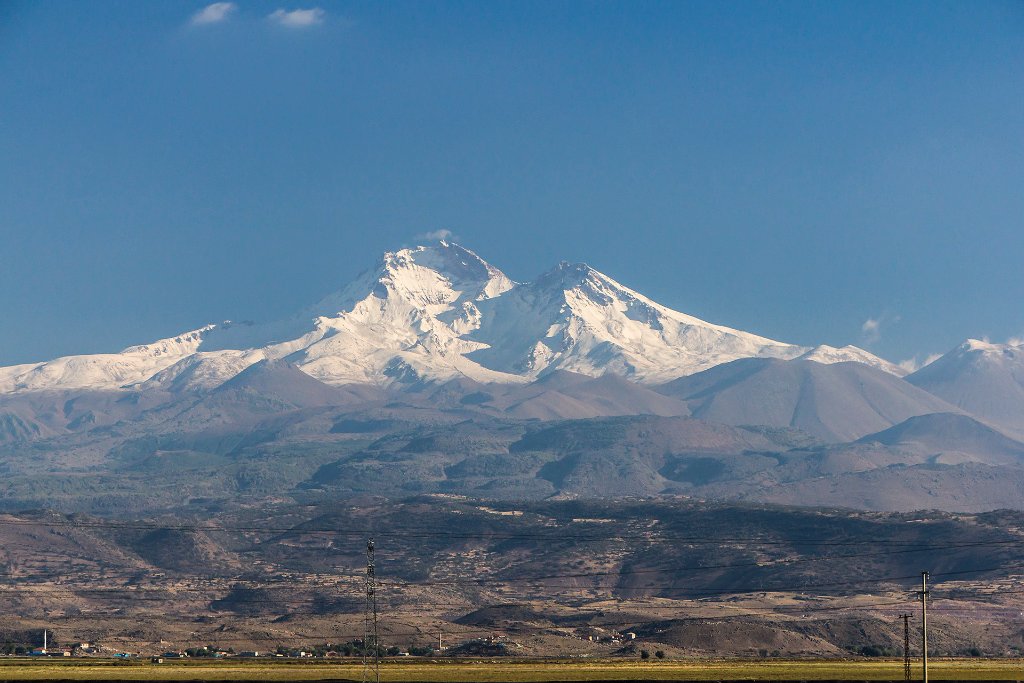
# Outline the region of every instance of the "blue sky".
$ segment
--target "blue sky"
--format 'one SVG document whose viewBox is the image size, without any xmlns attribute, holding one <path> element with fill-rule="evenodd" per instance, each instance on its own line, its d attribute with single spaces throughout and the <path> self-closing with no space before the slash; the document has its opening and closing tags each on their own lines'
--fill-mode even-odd
<svg viewBox="0 0 1024 683">
<path fill-rule="evenodd" d="M 858 344 L 894 361 L 946 350 L 968 336 L 1001 340 L 1024 333 L 1024 4 L 1017 2 L 431 2 L 242 2 L 205 11 L 205 2 L 5 1 L 0 14 L 0 364 L 24 362 L 73 353 L 110 351 L 227 318 L 264 320 L 286 315 L 343 285 L 387 250 L 413 244 L 419 235 L 444 229 L 518 280 L 531 279 L 561 260 L 584 261 L 666 305 L 712 321 L 796 343 Z"/>
</svg>

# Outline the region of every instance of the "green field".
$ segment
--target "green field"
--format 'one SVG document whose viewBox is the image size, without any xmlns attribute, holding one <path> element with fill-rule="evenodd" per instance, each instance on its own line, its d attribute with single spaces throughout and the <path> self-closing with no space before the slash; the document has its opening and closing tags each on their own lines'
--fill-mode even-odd
<svg viewBox="0 0 1024 683">
<path fill-rule="evenodd" d="M 715 680 L 903 680 L 902 661 L 804 661 L 782 660 L 758 661 L 682 661 L 660 662 L 550 660 L 544 661 L 474 660 L 454 661 L 385 662 L 381 666 L 381 680 L 399 682 L 426 681 L 462 683 L 481 682 L 500 682 L 670 680 L 710 681 Z M 117 662 L 103 660 L 48 661 L 12 659 L 0 662 L 0 680 L 260 680 L 269 681 L 362 680 L 361 664 L 351 662 L 230 660 L 226 661 L 188 661 L 153 664 L 148 661 Z M 1024 681 L 1024 660 L 939 660 L 930 665 L 930 679 L 935 680 L 973 680 Z M 920 668 L 915 664 L 914 679 L 919 680 Z"/>
</svg>

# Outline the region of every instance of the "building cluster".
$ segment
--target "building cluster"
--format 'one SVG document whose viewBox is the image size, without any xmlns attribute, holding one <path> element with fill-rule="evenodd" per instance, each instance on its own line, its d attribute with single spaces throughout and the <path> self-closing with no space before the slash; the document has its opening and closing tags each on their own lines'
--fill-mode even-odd
<svg viewBox="0 0 1024 683">
<path fill-rule="evenodd" d="M 595 628 L 577 630 L 575 635 L 581 639 L 591 642 L 618 645 L 630 642 L 636 640 L 637 636 L 635 632 L 628 632 L 620 633 L 595 627 Z"/>
<path fill-rule="evenodd" d="M 159 664 L 170 661 L 199 658 L 221 659 L 230 658 L 285 658 L 308 659 L 361 657 L 364 652 L 363 642 L 358 640 L 345 643 L 326 644 L 302 648 L 279 646 L 271 651 L 248 650 L 237 652 L 232 648 L 224 648 L 214 645 L 177 650 L 169 650 L 149 658 L 153 664 Z M 450 646 L 424 647 L 416 646 L 406 649 L 380 646 L 378 653 L 381 657 L 431 656 L 495 656 L 510 655 L 524 646 L 505 635 L 495 635 L 468 639 Z M 70 646 L 50 646 L 48 634 L 44 632 L 43 646 L 31 649 L 21 648 L 11 654 L 39 657 L 75 657 L 104 656 L 125 659 L 135 659 L 142 655 L 117 651 L 92 642 L 83 642 Z M 620 633 L 596 627 L 579 628 L 572 634 L 578 639 L 596 643 L 615 645 L 629 643 L 637 638 L 636 633 L 628 632 Z"/>
</svg>

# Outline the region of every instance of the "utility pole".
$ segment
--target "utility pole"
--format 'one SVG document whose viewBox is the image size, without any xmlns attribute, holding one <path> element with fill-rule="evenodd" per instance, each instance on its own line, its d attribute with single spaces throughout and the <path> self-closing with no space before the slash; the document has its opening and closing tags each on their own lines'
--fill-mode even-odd
<svg viewBox="0 0 1024 683">
<path fill-rule="evenodd" d="M 373 676 L 374 683 L 380 683 L 379 661 L 378 618 L 376 594 L 377 588 L 375 573 L 375 549 L 374 542 L 371 538 L 367 543 L 366 555 L 367 559 L 365 587 L 366 595 L 366 603 L 364 615 L 363 664 L 363 683 L 369 683 L 371 679 L 370 670 L 370 658 L 368 654 L 368 648 L 372 648 Z"/>
<path fill-rule="evenodd" d="M 903 614 L 899 616 L 904 622 L 904 677 L 905 681 L 910 681 L 912 674 L 910 652 L 910 633 L 909 620 L 912 615 L 910 614 Z"/>
<path fill-rule="evenodd" d="M 439 628 L 438 641 L 438 653 L 440 653 L 443 648 L 442 643 L 442 636 L 443 632 L 441 628 Z"/>
<path fill-rule="evenodd" d="M 923 683 L 928 683 L 928 652 L 927 629 L 927 601 L 928 591 L 927 587 L 928 571 L 921 571 L 922 585 L 920 596 L 922 607 L 922 659 Z"/>
</svg>

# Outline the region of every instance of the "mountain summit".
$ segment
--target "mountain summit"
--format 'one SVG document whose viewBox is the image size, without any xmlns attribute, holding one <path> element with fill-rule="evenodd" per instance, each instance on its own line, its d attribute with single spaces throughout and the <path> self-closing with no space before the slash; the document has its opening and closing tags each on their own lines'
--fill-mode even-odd
<svg viewBox="0 0 1024 683">
<path fill-rule="evenodd" d="M 808 349 L 706 322 L 658 304 L 587 265 L 563 263 L 530 283 L 522 284 L 484 305 L 481 327 L 469 336 L 487 345 L 469 356 L 489 369 L 532 378 L 555 369 L 596 376 L 611 372 L 645 383 L 666 381 L 742 357 L 794 358 Z"/>
<path fill-rule="evenodd" d="M 115 389 L 138 386 L 184 391 L 217 387 L 257 362 L 281 360 L 330 385 L 365 383 L 382 385 L 468 378 L 478 382 L 524 383 L 559 369 L 596 377 L 610 372 L 644 383 L 664 382 L 740 358 L 805 358 L 826 363 L 857 361 L 894 372 L 894 366 L 856 347 L 810 349 L 709 323 L 658 304 L 587 265 L 563 263 L 529 283 L 517 283 L 470 250 L 448 241 L 390 252 L 350 284 L 291 317 L 270 324 L 215 324 L 152 344 L 132 347 L 119 353 L 68 357 L 41 363 L 0 368 L 0 393 L 66 389 Z"/>
<path fill-rule="evenodd" d="M 997 426 L 1012 430 L 1019 436 L 1024 435 L 1024 346 L 1013 344 L 998 344 L 979 340 L 969 339 L 938 359 L 908 376 L 907 381 Z"/>
</svg>

